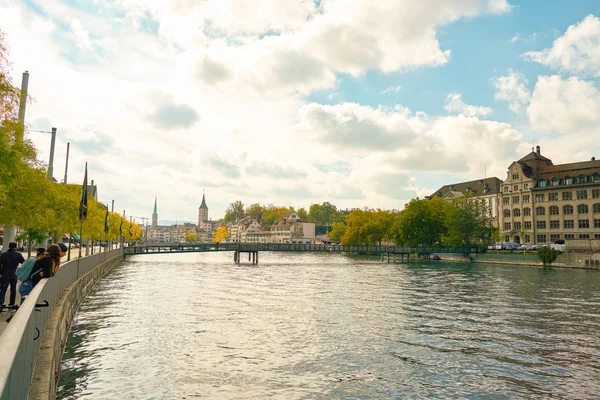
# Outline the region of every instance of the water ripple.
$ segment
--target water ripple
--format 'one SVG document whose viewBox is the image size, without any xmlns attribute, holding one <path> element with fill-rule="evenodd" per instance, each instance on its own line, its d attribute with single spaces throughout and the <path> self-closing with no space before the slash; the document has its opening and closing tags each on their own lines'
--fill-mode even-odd
<svg viewBox="0 0 600 400">
<path fill-rule="evenodd" d="M 490 399 L 594 399 L 600 392 L 600 345 L 597 340 L 600 323 L 600 272 L 588 271 L 442 263 L 387 264 L 365 259 L 326 254 L 311 255 L 264 253 L 258 266 L 233 264 L 229 253 L 134 256 L 103 279 L 85 300 L 75 318 L 63 360 L 57 398 L 63 399 L 80 398 L 184 399 L 199 398 L 232 399 L 264 398 L 279 399 L 485 398 Z"/>
</svg>

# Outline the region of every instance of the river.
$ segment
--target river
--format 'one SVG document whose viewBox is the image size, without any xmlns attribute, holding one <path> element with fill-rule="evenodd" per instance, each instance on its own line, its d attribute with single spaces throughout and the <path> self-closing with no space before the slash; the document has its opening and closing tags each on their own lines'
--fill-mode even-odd
<svg viewBox="0 0 600 400">
<path fill-rule="evenodd" d="M 397 264 L 333 254 L 283 253 L 261 253 L 259 265 L 233 264 L 231 253 L 195 253 L 191 254 L 145 255 L 130 257 L 106 276 L 83 302 L 73 322 L 62 364 L 57 399 L 118 399 L 413 399 L 418 398 L 553 399 L 585 399 L 600 398 L 600 271 L 549 269 L 515 266 L 436 262 Z"/>
</svg>

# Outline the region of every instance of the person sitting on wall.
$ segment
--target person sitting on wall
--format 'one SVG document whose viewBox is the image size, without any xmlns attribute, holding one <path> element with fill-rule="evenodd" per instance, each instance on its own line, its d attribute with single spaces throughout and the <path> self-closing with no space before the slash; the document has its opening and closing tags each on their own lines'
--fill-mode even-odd
<svg viewBox="0 0 600 400">
<path fill-rule="evenodd" d="M 18 288 L 21 298 L 21 305 L 34 287 L 34 286 L 30 275 L 29 278 L 22 281 Z M 46 249 L 42 247 L 37 249 L 37 255 L 30 258 L 30 260 L 34 260 L 33 263 L 37 262 L 37 259 L 45 253 Z M 31 270 L 31 274 L 37 271 L 35 263 L 32 269 Z M 26 262 L 30 262 L 28 259 Z"/>
<path fill-rule="evenodd" d="M 60 243 L 57 245 L 53 245 L 49 246 L 45 253 L 42 254 L 37 260 L 35 269 L 37 270 L 41 269 L 41 271 L 32 275 L 31 279 L 34 287 L 42 278 L 49 278 L 55 275 L 60 266 L 61 258 L 66 254 L 68 249 L 64 243 Z"/>
</svg>

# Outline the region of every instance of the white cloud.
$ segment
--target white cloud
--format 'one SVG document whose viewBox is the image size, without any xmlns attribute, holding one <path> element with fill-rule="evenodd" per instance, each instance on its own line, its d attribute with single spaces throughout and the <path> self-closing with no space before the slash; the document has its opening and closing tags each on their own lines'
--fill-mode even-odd
<svg viewBox="0 0 600 400">
<path fill-rule="evenodd" d="M 454 92 L 448 95 L 446 99 L 446 103 L 444 109 L 450 112 L 454 113 L 463 114 L 468 117 L 483 116 L 490 114 L 493 110 L 489 107 L 483 106 L 475 106 L 466 104 L 462 101 L 461 94 Z"/>
<path fill-rule="evenodd" d="M 92 45 L 92 42 L 90 38 L 89 32 L 84 29 L 81 23 L 78 19 L 72 19 L 70 26 L 78 46 L 78 47 L 86 49 L 91 49 Z"/>
<path fill-rule="evenodd" d="M 391 85 L 384 90 L 378 93 L 380 93 L 380 94 L 399 93 L 401 90 L 401 86 L 399 85 Z"/>
<path fill-rule="evenodd" d="M 497 91 L 494 98 L 499 101 L 504 101 L 508 102 L 509 109 L 517 114 L 524 114 L 525 110 L 531 99 L 531 95 L 527 87 L 528 81 L 526 77 L 522 74 L 509 69 L 508 75 L 495 78 L 491 80 Z"/>
<path fill-rule="evenodd" d="M 523 58 L 528 61 L 540 63 L 555 69 L 575 74 L 582 74 L 592 76 L 600 76 L 600 19 L 592 14 L 583 19 L 580 23 L 570 26 L 564 34 L 555 40 L 551 48 L 540 51 L 531 51 L 523 54 Z"/>
</svg>

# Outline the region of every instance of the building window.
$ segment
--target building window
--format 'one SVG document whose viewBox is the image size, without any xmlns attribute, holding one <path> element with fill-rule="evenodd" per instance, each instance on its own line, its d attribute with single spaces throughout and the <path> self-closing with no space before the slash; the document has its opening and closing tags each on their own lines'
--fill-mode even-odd
<svg viewBox="0 0 600 400">
<path fill-rule="evenodd" d="M 565 234 L 564 237 L 566 239 L 574 239 L 575 237 L 575 235 L 573 234 Z"/>
<path fill-rule="evenodd" d="M 563 206 L 563 214 L 565 215 L 569 215 L 573 214 L 573 207 L 570 205 L 567 205 Z"/>
<path fill-rule="evenodd" d="M 595 183 L 600 183 L 600 174 L 598 173 L 594 173 L 592 176 L 592 181 Z"/>
<path fill-rule="evenodd" d="M 574 220 L 565 220 L 564 219 L 563 224 L 564 229 L 573 229 L 574 227 Z"/>
<path fill-rule="evenodd" d="M 546 229 L 546 221 L 536 221 L 536 228 L 539 229 Z"/>
<path fill-rule="evenodd" d="M 556 206 L 550 206 L 549 209 L 549 215 L 559 215 L 559 208 Z"/>
<path fill-rule="evenodd" d="M 511 216 L 511 214 L 510 210 L 507 209 L 503 211 L 503 216 L 506 218 Z"/>
<path fill-rule="evenodd" d="M 588 206 L 584 204 L 581 204 L 577 206 L 578 214 L 588 214 L 589 208 L 588 210 Z"/>
<path fill-rule="evenodd" d="M 590 239 L 590 235 L 588 234 L 579 234 L 579 239 Z"/>
<path fill-rule="evenodd" d="M 554 242 L 555 241 L 560 239 L 560 234 L 551 234 L 550 237 L 550 241 Z"/>
<path fill-rule="evenodd" d="M 515 180 L 519 179 L 519 174 L 517 173 L 512 175 L 512 179 Z"/>
<path fill-rule="evenodd" d="M 520 230 L 521 228 L 521 222 L 514 222 L 514 230 Z"/>
<path fill-rule="evenodd" d="M 576 198 L 579 200 L 583 199 L 587 199 L 587 190 L 577 190 L 576 193 Z"/>
<path fill-rule="evenodd" d="M 530 243 L 530 235 L 525 235 L 525 243 Z"/>
<path fill-rule="evenodd" d="M 526 182 L 524 185 L 524 190 L 528 190 L 529 186 L 528 182 L 527 184 Z"/>
<path fill-rule="evenodd" d="M 520 209 L 513 209 L 513 216 L 515 217 L 519 217 L 521 214 Z M 600 207 L 600 204 L 599 205 Z"/>
<path fill-rule="evenodd" d="M 552 192 L 554 193 L 549 193 L 548 197 L 548 201 L 558 201 L 558 193 L 556 192 Z"/>
<path fill-rule="evenodd" d="M 544 202 L 544 194 L 536 194 L 535 197 L 535 201 L 538 202 Z"/>
<path fill-rule="evenodd" d="M 578 226 L 580 229 L 584 229 L 589 228 L 589 220 L 587 219 L 583 220 L 578 220 Z"/>
<path fill-rule="evenodd" d="M 537 242 L 540 243 L 544 243 L 548 240 L 546 240 L 546 235 L 537 235 Z"/>
<path fill-rule="evenodd" d="M 586 183 L 587 181 L 587 176 L 585 175 L 579 175 L 578 178 L 578 183 L 581 184 Z"/>
<path fill-rule="evenodd" d="M 596 239 L 600 239 L 600 234 L 594 234 L 594 238 Z"/>
<path fill-rule="evenodd" d="M 550 229 L 560 229 L 560 221 L 556 220 L 551 220 L 550 223 Z"/>
<path fill-rule="evenodd" d="M 566 191 L 568 192 L 562 192 L 562 200 L 565 201 L 572 200 L 572 192 L 570 191 Z"/>
<path fill-rule="evenodd" d="M 569 185 L 573 184 L 573 178 L 568 176 L 564 178 L 564 183 L 565 185 Z"/>
<path fill-rule="evenodd" d="M 509 205 L 510 203 L 510 198 L 508 197 L 504 197 L 503 200 L 503 205 Z"/>
<path fill-rule="evenodd" d="M 510 236 L 509 235 L 505 235 L 504 239 L 506 240 L 503 240 L 507 242 L 510 241 Z"/>
<path fill-rule="evenodd" d="M 530 216 L 531 214 L 531 209 L 526 207 L 526 208 L 523 209 L 523 215 L 526 216 Z"/>
<path fill-rule="evenodd" d="M 514 185 L 513 187 L 513 191 L 516 192 L 518 192 L 519 188 L 518 190 L 518 185 Z"/>
<path fill-rule="evenodd" d="M 551 186 L 558 186 L 560 181 L 559 178 L 555 177 L 551 180 Z"/>
<path fill-rule="evenodd" d="M 547 180 L 543 179 L 541 179 L 537 182 L 539 182 L 539 187 L 543 188 L 547 186 Z"/>
<path fill-rule="evenodd" d="M 506 222 L 505 224 L 504 222 L 504 230 L 506 231 L 511 230 L 511 224 L 510 222 Z"/>
<path fill-rule="evenodd" d="M 524 224 L 524 229 L 530 229 L 528 230 L 532 229 L 532 222 L 530 221 L 525 221 Z"/>
<path fill-rule="evenodd" d="M 504 194 L 505 193 L 508 193 L 509 189 L 508 185 L 507 187 L 506 185 L 503 189 Z"/>
<path fill-rule="evenodd" d="M 522 200 L 523 198 L 523 203 L 529 203 L 530 201 L 530 195 L 523 195 Z"/>
<path fill-rule="evenodd" d="M 538 207 L 534 210 L 536 211 L 536 215 L 541 216 L 545 215 L 545 208 L 543 207 Z"/>
<path fill-rule="evenodd" d="M 596 203 L 594 204 L 593 205 L 593 213 L 600 213 L 600 203 Z"/>
<path fill-rule="evenodd" d="M 594 219 L 594 228 L 600 228 L 600 219 Z"/>
<path fill-rule="evenodd" d="M 592 189 L 592 198 L 600 198 L 600 189 Z"/>
<path fill-rule="evenodd" d="M 515 204 L 519 204 L 519 200 L 520 200 L 519 196 L 513 196 L 512 199 L 512 203 Z"/>
</svg>

